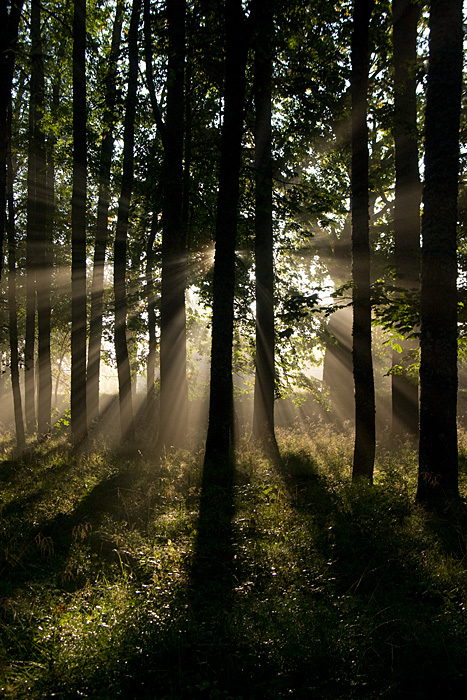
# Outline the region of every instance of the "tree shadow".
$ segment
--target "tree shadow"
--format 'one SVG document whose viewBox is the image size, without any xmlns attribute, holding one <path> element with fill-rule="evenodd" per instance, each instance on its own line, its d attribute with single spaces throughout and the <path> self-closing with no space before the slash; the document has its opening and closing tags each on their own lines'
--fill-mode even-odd
<svg viewBox="0 0 467 700">
<path fill-rule="evenodd" d="M 144 527 L 147 504 L 144 514 L 135 509 L 130 513 L 125 506 L 123 494 L 132 490 L 138 475 L 134 470 L 124 470 L 101 481 L 68 513 L 60 513 L 39 522 L 28 521 L 23 517 L 27 508 L 36 503 L 47 494 L 47 484 L 37 491 L 22 499 L 18 497 L 3 509 L 2 514 L 5 524 L 2 536 L 2 554 L 0 568 L 3 595 L 8 595 L 18 586 L 33 582 L 38 585 L 43 581 L 69 591 L 77 590 L 85 584 L 86 576 L 67 567 L 67 561 L 73 542 L 84 540 L 99 560 L 115 560 L 129 555 L 119 552 L 113 543 L 106 540 L 99 531 L 99 525 L 106 516 L 110 515 L 117 520 L 124 520 L 134 527 Z M 61 465 L 58 470 L 51 469 L 57 477 L 57 471 L 64 472 L 70 465 Z"/>
<path fill-rule="evenodd" d="M 283 461 L 281 471 L 293 507 L 313 524 L 313 541 L 327 567 L 327 587 L 331 593 L 335 610 L 336 642 L 342 657 L 339 674 L 349 685 L 349 697 L 360 697 L 356 689 L 360 685 L 362 698 L 383 696 L 397 699 L 443 697 L 455 700 L 467 693 L 465 626 L 460 626 L 452 608 L 462 604 L 463 591 L 448 591 L 449 585 L 442 578 L 450 573 L 431 568 L 429 547 L 440 546 L 446 557 L 452 557 L 460 562 L 465 558 L 467 524 L 464 508 L 443 522 L 434 513 L 427 519 L 407 497 L 401 499 L 394 490 L 363 484 L 332 487 L 321 475 L 312 458 L 293 455 Z M 419 516 L 415 529 L 410 520 Z"/>
</svg>

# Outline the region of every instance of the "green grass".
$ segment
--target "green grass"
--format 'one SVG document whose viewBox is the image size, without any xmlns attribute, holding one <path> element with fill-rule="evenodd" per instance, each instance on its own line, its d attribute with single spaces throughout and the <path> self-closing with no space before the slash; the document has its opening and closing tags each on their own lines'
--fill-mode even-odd
<svg viewBox="0 0 467 700">
<path fill-rule="evenodd" d="M 234 489 L 217 492 L 207 508 L 200 501 L 202 453 L 180 452 L 155 466 L 149 459 L 104 451 L 74 453 L 59 438 L 29 447 L 29 454 L 18 460 L 2 444 L 0 546 L 0 694 L 7 699 L 192 699 L 255 700 L 288 698 L 326 700 L 361 698 L 457 699 L 467 692 L 467 520 L 462 508 L 443 515 L 426 512 L 414 504 L 417 465 L 415 452 L 406 444 L 394 453 L 379 447 L 374 487 L 350 484 L 351 437 L 319 426 L 307 434 L 287 430 L 278 435 L 283 464 L 274 467 L 251 442 L 245 441 L 238 451 Z M 461 491 L 466 498 L 466 439 L 461 435 Z"/>
</svg>

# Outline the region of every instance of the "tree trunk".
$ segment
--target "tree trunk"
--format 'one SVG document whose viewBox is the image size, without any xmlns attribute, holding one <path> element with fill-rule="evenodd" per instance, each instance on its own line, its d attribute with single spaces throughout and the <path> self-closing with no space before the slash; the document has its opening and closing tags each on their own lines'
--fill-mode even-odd
<svg viewBox="0 0 467 700">
<path fill-rule="evenodd" d="M 158 215 L 154 212 L 152 221 L 151 230 L 147 243 L 146 262 L 146 289 L 148 317 L 148 329 L 149 341 L 147 361 L 146 404 L 146 419 L 150 433 L 153 433 L 153 429 L 155 425 L 156 411 L 155 382 L 156 353 L 157 349 L 156 324 L 156 300 L 153 271 L 154 263 L 154 244 L 156 235 L 158 228 Z"/>
<path fill-rule="evenodd" d="M 115 344 L 119 389 L 119 398 L 121 433 L 122 439 L 131 443 L 135 441 L 135 431 L 130 368 L 127 341 L 127 307 L 125 277 L 126 272 L 127 239 L 130 201 L 132 193 L 134 164 L 133 159 L 138 70 L 138 29 L 140 9 L 140 0 L 133 0 L 128 39 L 129 61 L 128 88 L 125 112 L 123 146 L 123 170 L 114 247 L 114 285 L 115 307 Z"/>
<path fill-rule="evenodd" d="M 425 183 L 423 192 L 422 245 L 420 412 L 419 474 L 417 500 L 429 504 L 458 497 L 458 460 L 456 415 L 457 393 L 457 252 L 456 237 L 459 158 L 459 131 L 462 82 L 463 36 L 462 0 L 432 0 L 430 10 L 429 60 L 425 125 Z"/>
<path fill-rule="evenodd" d="M 86 86 L 85 63 L 86 37 L 86 0 L 74 0 L 73 37 L 73 184 L 72 207 L 72 304 L 71 357 L 71 426 L 72 440 L 77 443 L 87 435 L 86 397 L 86 174 L 87 152 L 86 129 Z"/>
<path fill-rule="evenodd" d="M 11 102 L 11 92 L 19 24 L 24 0 L 16 0 L 8 11 L 6 2 L 1 3 L 0 10 L 0 45 L 2 53 L 2 59 L 0 63 L 0 213 L 0 250 L 3 250 L 5 227 L 6 193 L 7 167 L 7 157 L 9 133 L 8 122 L 8 112 Z M 2 271 L 3 256 L 0 255 L 0 278 Z"/>
<path fill-rule="evenodd" d="M 51 283 L 51 270 L 49 258 L 50 224 L 49 208 L 50 202 L 48 187 L 45 135 L 41 125 L 41 113 L 36 125 L 37 129 L 36 142 L 36 204 L 37 248 L 35 264 L 36 268 L 36 290 L 38 341 L 38 400 L 37 407 L 38 433 L 41 437 L 50 431 L 51 423 L 51 410 L 52 388 L 50 341 L 51 325 L 50 287 Z M 41 57 L 39 64 L 41 73 L 40 79 L 42 98 L 38 107 L 43 109 L 44 93 L 44 70 L 41 47 L 39 49 Z M 40 30 L 40 4 L 37 8 L 37 38 L 40 46 L 41 39 Z"/>
<path fill-rule="evenodd" d="M 254 399 L 253 432 L 254 436 L 261 440 L 266 450 L 276 457 L 278 452 L 274 429 L 274 307 L 273 284 L 274 280 L 273 255 L 272 142 L 271 113 L 272 89 L 272 46 L 274 29 L 272 5 L 266 0 L 262 0 L 258 5 L 258 30 L 255 36 L 254 92 L 255 112 L 255 254 L 256 294 L 256 350 L 255 365 L 256 369 Z"/>
<path fill-rule="evenodd" d="M 394 93 L 394 132 L 396 177 L 394 216 L 394 258 L 397 284 L 406 289 L 418 289 L 420 273 L 420 198 L 421 192 L 418 162 L 416 75 L 417 57 L 417 29 L 421 6 L 412 0 L 393 0 Z M 391 379 L 392 389 L 392 438 L 406 434 L 416 437 L 418 433 L 418 382 L 407 374 L 407 353 L 417 347 L 415 341 L 402 341 L 403 354 L 394 353 L 393 363 L 402 367 L 402 372 L 393 374 Z"/>
<path fill-rule="evenodd" d="M 36 377 L 35 358 L 37 286 L 41 259 L 41 244 L 46 224 L 45 211 L 45 149 L 44 136 L 41 126 L 41 120 L 44 101 L 44 73 L 41 34 L 41 9 L 38 0 L 31 2 L 31 69 L 29 115 L 29 132 L 27 184 L 28 196 L 27 204 L 26 289 L 25 366 L 25 406 L 27 430 L 34 433 L 36 426 L 36 410 L 35 401 Z"/>
<path fill-rule="evenodd" d="M 245 92 L 245 76 L 247 48 L 245 20 L 241 0 L 226 0 L 225 12 L 226 60 L 224 106 L 224 118 L 222 132 L 216 226 L 215 260 L 214 267 L 210 394 L 209 420 L 206 444 L 205 467 L 215 467 L 217 461 L 229 463 L 232 436 L 233 408 L 232 363 L 232 346 L 234 313 L 235 253 L 243 123 L 243 112 Z"/>
<path fill-rule="evenodd" d="M 113 150 L 113 140 L 116 94 L 116 83 L 117 61 L 119 56 L 124 5 L 123 0 L 119 0 L 116 5 L 108 70 L 105 81 L 104 114 L 104 131 L 101 146 L 99 172 L 99 189 L 91 296 L 90 322 L 87 375 L 87 412 L 89 424 L 99 416 L 99 390 L 101 354 L 105 256 L 108 239 L 108 216 L 110 197 L 110 174 Z"/>
<path fill-rule="evenodd" d="M 353 479 L 362 477 L 371 481 L 373 476 L 375 449 L 375 404 L 371 333 L 370 264 L 369 225 L 369 191 L 368 168 L 369 163 L 367 114 L 369 59 L 369 22 L 374 0 L 355 0 L 351 54 L 352 66 L 351 81 L 352 103 L 352 162 L 351 185 L 352 239 L 353 314 L 353 364 L 355 391 L 355 440 L 353 466 Z"/>
<path fill-rule="evenodd" d="M 185 45 L 185 0 L 167 0 L 168 42 L 167 112 L 165 126 L 163 176 L 164 185 L 163 216 L 161 296 L 160 378 L 159 449 L 181 445 L 186 438 L 187 430 L 188 392 L 186 374 L 186 322 L 185 299 L 186 277 L 185 240 L 182 215 L 183 209 L 183 149 L 184 127 L 184 67 Z"/>
<path fill-rule="evenodd" d="M 20 452 L 25 448 L 25 434 L 19 374 L 18 331 L 16 296 L 16 250 L 15 219 L 13 189 L 13 169 L 11 159 L 11 116 L 9 117 L 8 142 L 9 146 L 7 158 L 7 196 L 8 208 L 7 231 L 8 255 L 8 295 L 9 317 L 10 365 L 17 447 Z"/>
</svg>

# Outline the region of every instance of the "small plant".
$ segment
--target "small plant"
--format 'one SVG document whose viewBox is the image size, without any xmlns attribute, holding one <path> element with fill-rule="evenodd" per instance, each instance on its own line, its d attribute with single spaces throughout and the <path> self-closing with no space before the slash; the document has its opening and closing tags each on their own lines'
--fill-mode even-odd
<svg viewBox="0 0 467 700">
<path fill-rule="evenodd" d="M 352 439 L 323 425 L 305 434 L 296 430 L 278 432 L 282 461 L 277 465 L 265 457 L 254 443 L 245 440 L 238 451 L 234 486 L 217 501 L 206 522 L 200 489 L 202 453 L 181 452 L 167 456 L 157 467 L 149 460 L 93 450 L 74 455 L 58 437 L 36 446 L 17 463 L 11 479 L 2 481 L 0 645 L 0 691 L 6 699 L 126 698 L 172 700 L 212 699 L 239 700 L 279 700 L 285 697 L 324 700 L 429 697 L 432 689 L 452 699 L 465 695 L 467 526 L 462 510 L 444 518 L 414 506 L 417 467 L 416 456 L 409 444 L 394 452 L 379 448 L 374 486 L 350 483 Z"/>
</svg>

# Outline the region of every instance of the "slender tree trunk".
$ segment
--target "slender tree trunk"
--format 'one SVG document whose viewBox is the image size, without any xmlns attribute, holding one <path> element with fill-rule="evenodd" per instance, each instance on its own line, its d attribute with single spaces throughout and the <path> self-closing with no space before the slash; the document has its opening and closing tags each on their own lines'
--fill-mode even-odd
<svg viewBox="0 0 467 700">
<path fill-rule="evenodd" d="M 217 462 L 229 462 L 232 439 L 233 407 L 232 365 L 232 350 L 234 311 L 235 253 L 243 124 L 243 112 L 245 92 L 245 76 L 247 48 L 245 20 L 241 0 L 226 0 L 225 11 L 226 63 L 224 105 L 224 118 L 222 132 L 216 226 L 215 260 L 214 267 L 210 397 L 209 419 L 204 466 L 215 468 Z"/>
<path fill-rule="evenodd" d="M 127 241 L 129 210 L 133 184 L 133 170 L 134 136 L 138 72 L 138 29 L 140 9 L 140 0 L 133 0 L 132 11 L 128 36 L 129 58 L 128 88 L 124 124 L 122 185 L 118 208 L 118 215 L 114 249 L 114 285 L 115 307 L 115 343 L 119 388 L 119 402 L 122 439 L 131 442 L 135 442 L 135 432 L 130 367 L 127 342 L 127 306 L 125 281 L 126 271 Z"/>
<path fill-rule="evenodd" d="M 456 415 L 457 393 L 457 254 L 456 234 L 459 160 L 459 132 L 462 83 L 463 33 L 462 0 L 432 0 L 430 7 L 429 61 L 425 125 L 425 183 L 423 192 L 421 321 L 420 416 L 419 473 L 417 500 L 429 504 L 458 497 L 458 460 Z"/>
<path fill-rule="evenodd" d="M 11 156 L 11 109 L 10 112 L 8 141 L 9 145 L 7 159 L 7 196 L 8 208 L 7 231 L 8 255 L 8 295 L 9 317 L 10 365 L 17 447 L 20 452 L 25 448 L 25 434 L 19 374 L 18 331 L 16 294 L 16 250 L 15 219 L 13 189 L 13 170 Z"/>
<path fill-rule="evenodd" d="M 86 182 L 87 152 L 86 129 L 86 86 L 85 63 L 86 37 L 86 0 L 74 0 L 73 37 L 73 179 L 72 210 L 72 319 L 71 342 L 71 425 L 72 441 L 77 442 L 86 437 L 87 431 L 86 392 Z"/>
<path fill-rule="evenodd" d="M 412 0 L 393 0 L 394 92 L 394 130 L 396 178 L 394 216 L 394 256 L 397 284 L 406 289 L 418 290 L 420 273 L 420 201 L 421 191 L 418 162 L 416 76 L 417 54 L 417 28 L 421 9 L 419 4 Z M 418 382 L 408 374 L 406 367 L 408 362 L 407 353 L 417 347 L 415 341 L 402 341 L 403 354 L 394 353 L 393 363 L 402 367 L 402 372 L 392 374 L 392 437 L 405 435 L 418 436 Z"/>
<path fill-rule="evenodd" d="M 155 382 L 155 375 L 157 344 L 156 329 L 156 298 L 154 286 L 154 276 L 153 272 L 154 264 L 154 247 L 155 239 L 158 228 L 158 215 L 154 212 L 152 221 L 151 230 L 147 243 L 146 262 L 146 286 L 147 292 L 148 326 L 149 343 L 147 361 L 146 416 L 147 423 L 151 430 L 155 425 L 156 411 Z"/>
<path fill-rule="evenodd" d="M 11 93 L 19 24 L 24 0 L 15 0 L 8 10 L 6 2 L 0 3 L 0 44 L 2 56 L 0 63 L 0 213 L 0 250 L 3 250 L 5 226 L 6 194 L 7 164 L 7 158 L 9 131 L 8 124 L 8 112 L 11 102 Z M 0 255 L 0 278 L 1 276 L 3 259 Z"/>
<path fill-rule="evenodd" d="M 372 480 L 373 474 L 375 450 L 375 405 L 371 334 L 369 211 L 369 191 L 368 168 L 369 163 L 367 114 L 369 59 L 369 22 L 374 0 L 355 0 L 351 54 L 352 62 L 351 87 L 352 95 L 352 162 L 351 185 L 352 241 L 353 311 L 353 362 L 355 393 L 355 439 L 353 469 L 353 478 L 364 478 Z"/>
<path fill-rule="evenodd" d="M 48 187 L 45 134 L 41 125 L 41 114 L 36 125 L 37 129 L 36 144 L 36 204 L 37 250 L 35 263 L 36 267 L 36 289 L 38 340 L 38 359 L 37 363 L 38 385 L 38 397 L 37 408 L 38 430 L 39 435 L 45 435 L 50 431 L 51 423 L 51 408 L 52 388 L 50 343 L 51 323 L 50 289 L 51 281 L 51 270 L 49 258 L 49 250 L 50 234 L 49 227 L 51 223 L 48 209 L 50 202 Z M 40 49 L 41 59 L 39 63 L 40 70 L 41 98 L 39 106 L 42 110 L 44 99 L 44 70 L 41 47 Z M 38 41 L 41 42 L 40 29 L 40 6 L 38 5 L 37 13 L 38 35 Z"/>
<path fill-rule="evenodd" d="M 119 0 L 116 5 L 108 70 L 105 83 L 104 133 L 101 146 L 99 173 L 99 192 L 92 282 L 87 377 L 87 411 L 89 424 L 99 416 L 99 391 L 104 287 L 104 273 L 105 257 L 108 239 L 108 217 L 110 198 L 110 174 L 113 150 L 113 142 L 116 94 L 116 80 L 117 62 L 120 49 L 121 33 L 124 5 L 123 0 Z"/>
<path fill-rule="evenodd" d="M 46 146 L 47 151 L 46 180 L 47 206 L 47 221 L 48 243 L 49 247 L 45 252 L 44 290 L 47 299 L 46 314 L 46 321 L 50 327 L 48 335 L 50 339 L 52 270 L 54 265 L 54 248 L 53 244 L 56 212 L 55 185 L 55 151 L 57 140 L 54 130 L 49 128 Z M 52 107 L 51 111 L 53 122 L 57 124 L 61 93 L 61 75 L 58 67 L 63 59 L 64 55 L 64 44 L 59 47 L 57 55 L 57 66 L 53 77 L 52 90 Z M 50 407 L 45 408 L 45 412 L 50 418 L 50 425 L 52 421 L 51 415 L 52 410 L 57 404 L 57 387 L 55 383 L 54 396 L 52 401 L 53 381 L 52 366 L 50 361 Z M 48 392 L 43 392 L 47 402 Z M 50 342 L 49 344 L 49 361 L 50 359 Z"/>
<path fill-rule="evenodd" d="M 181 445 L 186 438 L 187 430 L 188 392 L 186 374 L 186 321 L 185 300 L 186 278 L 185 241 L 183 226 L 183 150 L 184 128 L 184 68 L 185 46 L 185 0 L 167 0 L 168 47 L 167 110 L 165 127 L 163 175 L 164 186 L 163 211 L 161 302 L 160 373 L 159 449 Z"/>
<path fill-rule="evenodd" d="M 36 380 L 36 369 L 34 360 L 36 335 L 36 310 L 40 281 L 43 246 L 46 224 L 46 200 L 45 177 L 46 164 L 45 153 L 45 141 L 41 123 L 44 100 L 44 73 L 41 34 L 41 8 L 38 0 L 31 2 L 31 60 L 32 64 L 30 84 L 28 165 L 27 185 L 28 195 L 27 207 L 26 284 L 25 370 L 25 403 L 27 428 L 32 433 L 36 428 L 36 409 L 35 402 Z M 44 341 L 42 332 L 42 358 L 44 358 Z"/>
<path fill-rule="evenodd" d="M 272 88 L 272 46 L 274 29 L 272 5 L 268 0 L 262 0 L 258 5 L 258 30 L 256 34 L 254 72 L 255 90 L 254 94 L 255 110 L 255 225 L 256 299 L 256 354 L 255 363 L 256 369 L 254 399 L 253 434 L 261 440 L 267 451 L 277 457 L 278 452 L 274 429 L 274 307 L 273 284 L 274 280 L 273 257 L 272 140 L 271 114 Z"/>
</svg>

